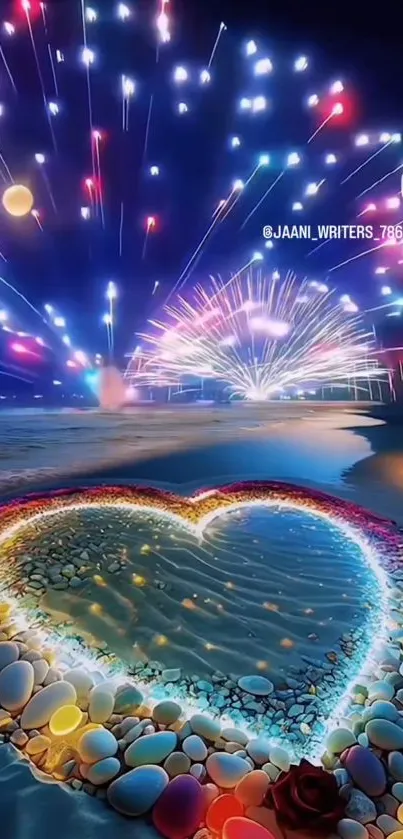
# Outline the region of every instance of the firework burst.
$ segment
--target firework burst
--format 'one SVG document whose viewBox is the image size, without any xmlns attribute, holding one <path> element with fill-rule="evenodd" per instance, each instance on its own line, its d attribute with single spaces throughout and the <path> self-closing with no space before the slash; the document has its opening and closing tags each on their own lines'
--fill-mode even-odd
<svg viewBox="0 0 403 839">
<path fill-rule="evenodd" d="M 249 270 L 226 281 L 212 279 L 210 289 L 196 286 L 192 298 L 178 297 L 174 305 L 166 305 L 162 320 L 150 322 L 152 333 L 140 335 L 143 348 L 130 360 L 127 372 L 129 378 L 155 385 L 181 383 L 187 378 L 214 379 L 228 388 L 232 396 L 254 401 L 264 401 L 296 388 L 323 387 L 357 387 L 357 381 L 382 379 L 386 372 L 380 368 L 376 360 L 373 333 L 366 330 L 362 316 L 351 313 L 324 284 L 300 281 L 290 271 L 282 281 L 277 271 L 269 278 L 260 271 Z"/>
</svg>

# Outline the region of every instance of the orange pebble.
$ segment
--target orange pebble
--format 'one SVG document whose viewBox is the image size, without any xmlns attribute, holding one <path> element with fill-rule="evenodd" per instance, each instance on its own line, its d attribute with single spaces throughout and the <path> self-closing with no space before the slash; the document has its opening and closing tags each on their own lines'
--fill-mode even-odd
<svg viewBox="0 0 403 839">
<path fill-rule="evenodd" d="M 275 839 L 275 837 L 269 830 L 258 824 L 243 817 L 233 817 L 226 822 L 224 826 L 222 839 Z"/>
<path fill-rule="evenodd" d="M 241 803 L 236 799 L 234 795 L 228 794 L 224 794 L 216 798 L 210 805 L 206 817 L 206 824 L 209 829 L 216 833 L 220 833 L 225 823 L 233 817 L 239 816 L 243 816 L 243 808 Z"/>
<path fill-rule="evenodd" d="M 205 803 L 205 809 L 207 810 L 210 806 L 213 801 L 220 795 L 218 787 L 212 783 L 205 783 L 202 787 Z"/>
<path fill-rule="evenodd" d="M 235 789 L 235 796 L 245 807 L 258 806 L 262 804 L 268 788 L 270 780 L 265 771 L 261 770 L 255 770 L 244 776 L 238 783 Z"/>
</svg>

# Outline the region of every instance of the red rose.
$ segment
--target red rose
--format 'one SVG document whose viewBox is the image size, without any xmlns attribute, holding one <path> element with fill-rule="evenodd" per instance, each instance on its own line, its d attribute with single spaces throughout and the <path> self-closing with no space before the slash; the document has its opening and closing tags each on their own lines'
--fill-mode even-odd
<svg viewBox="0 0 403 839">
<path fill-rule="evenodd" d="M 291 830 L 307 830 L 326 836 L 334 830 L 337 824 L 344 816 L 346 806 L 340 796 L 335 776 L 322 768 L 311 765 L 308 761 L 302 760 L 299 766 L 292 766 L 288 772 L 282 774 L 276 782 L 270 785 L 266 796 L 265 803 L 269 808 L 274 810 L 280 824 Z"/>
</svg>

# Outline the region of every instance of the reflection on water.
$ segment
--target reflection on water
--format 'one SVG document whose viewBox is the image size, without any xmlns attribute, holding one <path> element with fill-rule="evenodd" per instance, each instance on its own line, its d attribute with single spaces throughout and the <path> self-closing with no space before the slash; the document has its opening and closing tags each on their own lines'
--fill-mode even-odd
<svg viewBox="0 0 403 839">
<path fill-rule="evenodd" d="M 184 529 L 155 515 L 103 508 L 70 512 L 26 528 L 12 554 L 24 565 L 23 578 L 31 593 L 42 597 L 42 606 L 73 619 L 77 631 L 104 643 L 127 664 L 156 659 L 168 667 L 180 667 L 184 673 L 203 675 L 214 670 L 241 675 L 259 669 L 280 685 L 292 665 L 305 669 L 303 655 L 326 659 L 342 635 L 359 626 L 368 639 L 376 619 L 376 604 L 379 599 L 378 583 L 370 574 L 359 549 L 334 527 L 307 512 L 260 508 L 226 513 L 209 526 L 201 543 Z"/>
</svg>

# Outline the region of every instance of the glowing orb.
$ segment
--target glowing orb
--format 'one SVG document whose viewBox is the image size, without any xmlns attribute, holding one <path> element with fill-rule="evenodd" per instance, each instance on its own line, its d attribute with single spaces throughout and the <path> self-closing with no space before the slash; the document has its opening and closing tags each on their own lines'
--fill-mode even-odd
<svg viewBox="0 0 403 839">
<path fill-rule="evenodd" d="M 22 185 L 13 185 L 5 190 L 2 197 L 2 202 L 5 209 L 9 214 L 15 217 L 22 217 L 30 213 L 34 200 L 31 191 L 26 187 Z"/>
<path fill-rule="evenodd" d="M 68 705 L 60 708 L 52 714 L 49 724 L 49 728 L 51 733 L 56 736 L 65 736 L 75 731 L 82 721 L 82 712 L 76 705 Z"/>
</svg>

